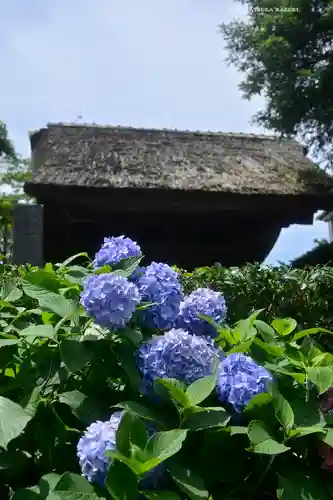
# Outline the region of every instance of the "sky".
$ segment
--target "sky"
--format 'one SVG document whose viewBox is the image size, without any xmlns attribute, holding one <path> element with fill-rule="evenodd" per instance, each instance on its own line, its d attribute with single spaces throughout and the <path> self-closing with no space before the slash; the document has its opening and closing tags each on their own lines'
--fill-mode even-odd
<svg viewBox="0 0 333 500">
<path fill-rule="evenodd" d="M 83 122 L 125 126 L 250 133 L 263 133 L 261 129 L 250 124 L 251 116 L 264 106 L 264 99 L 243 100 L 238 87 L 242 75 L 225 63 L 226 53 L 218 25 L 235 18 L 246 18 L 246 10 L 240 3 L 228 0 L 16 0 L 1 5 L 0 31 L 1 88 L 0 99 L 1 118 L 6 124 L 17 151 L 24 156 L 29 156 L 28 131 L 41 128 L 49 122 Z M 287 262 L 314 247 L 314 239 L 328 238 L 327 223 L 316 221 L 312 226 L 292 226 L 283 230 L 266 263 Z"/>
</svg>

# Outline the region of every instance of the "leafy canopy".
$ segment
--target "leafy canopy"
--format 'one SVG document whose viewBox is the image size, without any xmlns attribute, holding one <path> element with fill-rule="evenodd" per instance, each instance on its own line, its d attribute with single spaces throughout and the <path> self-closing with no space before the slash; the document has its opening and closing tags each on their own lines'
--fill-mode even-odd
<svg viewBox="0 0 333 500">
<path fill-rule="evenodd" d="M 244 73 L 244 78 L 240 86 L 244 96 L 249 99 L 256 95 L 263 95 L 267 101 L 266 107 L 254 117 L 255 122 L 273 131 L 286 136 L 298 135 L 304 145 L 311 147 L 314 153 L 318 153 L 320 148 L 323 159 L 330 160 L 332 155 L 331 143 L 333 135 L 333 48 L 332 44 L 333 34 L 333 4 L 331 0 L 292 0 L 294 2 L 270 0 L 239 0 L 248 7 L 248 19 L 244 21 L 235 20 L 221 25 L 221 30 L 228 52 L 228 61 Z"/>
</svg>

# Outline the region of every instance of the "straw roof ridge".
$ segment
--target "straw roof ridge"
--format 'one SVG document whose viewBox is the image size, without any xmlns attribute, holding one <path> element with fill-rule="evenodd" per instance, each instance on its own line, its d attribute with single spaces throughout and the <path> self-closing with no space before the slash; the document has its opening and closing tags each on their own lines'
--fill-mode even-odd
<svg viewBox="0 0 333 500">
<path fill-rule="evenodd" d="M 244 194 L 285 194 L 294 195 L 303 194 L 316 195 L 327 194 L 328 190 L 333 187 L 333 178 L 321 170 L 304 155 L 301 146 L 294 140 L 281 140 L 273 136 L 241 133 L 232 133 L 143 128 L 76 123 L 49 123 L 46 127 L 30 134 L 34 164 L 33 183 L 72 186 L 120 188 L 150 188 L 192 191 L 196 190 L 205 191 Z"/>
</svg>

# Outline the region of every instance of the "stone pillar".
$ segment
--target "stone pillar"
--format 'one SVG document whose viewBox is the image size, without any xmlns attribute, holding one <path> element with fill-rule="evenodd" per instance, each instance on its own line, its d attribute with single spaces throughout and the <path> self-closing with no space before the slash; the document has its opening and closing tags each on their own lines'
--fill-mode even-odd
<svg viewBox="0 0 333 500">
<path fill-rule="evenodd" d="M 14 207 L 13 216 L 13 250 L 12 263 L 16 265 L 23 265 L 27 263 L 36 266 L 44 266 L 43 257 L 43 206 L 36 204 L 18 204 Z"/>
</svg>

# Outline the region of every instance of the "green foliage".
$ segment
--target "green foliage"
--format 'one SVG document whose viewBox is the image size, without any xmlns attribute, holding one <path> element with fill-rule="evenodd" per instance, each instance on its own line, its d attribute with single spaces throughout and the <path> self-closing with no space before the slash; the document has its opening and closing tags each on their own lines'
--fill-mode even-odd
<svg viewBox="0 0 333 500">
<path fill-rule="evenodd" d="M 245 97 L 249 99 L 256 95 L 263 95 L 267 102 L 266 108 L 255 116 L 255 121 L 262 126 L 287 136 L 299 134 L 304 144 L 311 147 L 322 157 L 326 154 L 326 159 L 330 160 L 332 156 L 331 142 L 333 135 L 333 96 L 332 87 L 333 65 L 331 40 L 333 35 L 333 6 L 331 0 L 292 0 L 294 2 L 270 0 L 238 0 L 247 6 L 249 15 L 246 21 L 235 20 L 221 25 L 221 30 L 229 53 L 228 61 L 236 66 L 245 75 L 240 87 Z"/>
<path fill-rule="evenodd" d="M 12 248 L 13 212 L 15 204 L 19 202 L 28 202 L 29 198 L 23 191 L 24 182 L 28 181 L 31 177 L 30 160 L 23 159 L 17 155 L 11 142 L 8 137 L 7 128 L 0 120 L 0 260 L 7 262 L 10 260 Z"/>
<path fill-rule="evenodd" d="M 191 273 L 184 272 L 182 276 L 183 284 L 186 291 L 190 292 L 199 287 L 208 287 L 224 293 L 228 307 L 228 314 L 230 322 L 235 322 L 241 317 L 247 317 L 251 311 L 258 309 L 264 309 L 260 317 L 270 322 L 273 318 L 286 317 L 297 318 L 301 328 L 316 326 L 325 327 L 329 329 L 333 329 L 333 322 L 331 312 L 333 308 L 333 267 L 314 267 L 307 269 L 293 269 L 287 266 L 274 267 L 249 264 L 241 268 L 222 268 L 221 266 L 200 268 Z M 267 330 L 268 338 L 270 334 L 266 326 L 262 326 Z"/>
<path fill-rule="evenodd" d="M 86 266 L 77 266 L 73 260 L 58 266 L 46 265 L 44 269 L 25 267 L 15 268 L 3 266 L 6 273 L 2 280 L 0 308 L 0 498 L 4 500 L 135 500 L 140 497 L 155 500 L 233 500 L 304 499 L 329 500 L 331 496 L 326 472 L 322 471 L 318 447 L 321 442 L 328 446 L 333 444 L 333 419 L 320 411 L 320 396 L 333 385 L 333 354 L 316 341 L 323 332 L 328 339 L 333 334 L 318 323 L 322 317 L 328 321 L 330 311 L 320 289 L 326 270 L 313 270 L 312 275 L 285 269 L 275 270 L 250 266 L 243 270 L 203 269 L 182 276 L 186 290 L 209 284 L 222 290 L 226 295 L 231 314 L 230 325 L 217 326 L 217 343 L 227 355 L 233 352 L 245 352 L 274 375 L 274 382 L 267 392 L 255 396 L 237 419 L 228 407 L 216 401 L 216 374 L 201 379 L 186 387 L 175 379 L 160 379 L 155 384 L 161 388 L 161 398 L 155 401 L 139 394 L 133 381 L 138 375 L 134 363 L 130 363 L 133 350 L 148 334 L 134 325 L 116 332 L 97 328 L 78 302 L 84 279 L 95 272 L 88 260 Z M 120 408 L 125 411 L 116 435 L 116 450 L 108 453 L 111 461 L 105 489 L 89 483 L 80 474 L 76 452 L 77 442 L 87 425 L 97 420 L 107 420 L 112 412 Z M 168 471 L 168 483 L 163 491 L 148 491 L 141 488 L 140 481 L 143 475 L 162 463 Z M 128 274 L 134 263 L 130 261 L 116 272 Z M 155 426 L 154 434 L 149 437 L 146 428 L 147 421 Z M 321 303 L 310 310 L 310 296 Z M 305 298 L 295 293 L 303 285 Z"/>
<path fill-rule="evenodd" d="M 6 125 L 1 121 L 0 122 L 0 158 L 3 157 L 14 159 L 16 158 L 16 155 L 15 150 L 8 136 L 8 133 Z"/>
</svg>

